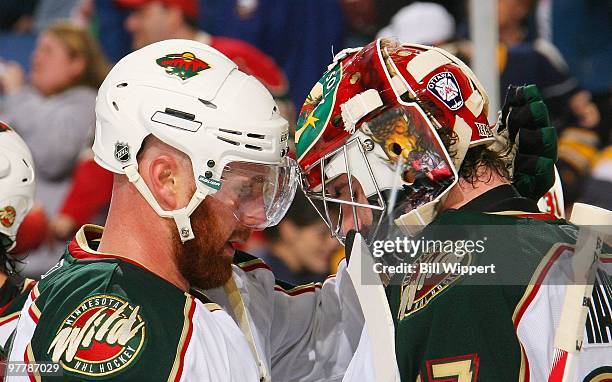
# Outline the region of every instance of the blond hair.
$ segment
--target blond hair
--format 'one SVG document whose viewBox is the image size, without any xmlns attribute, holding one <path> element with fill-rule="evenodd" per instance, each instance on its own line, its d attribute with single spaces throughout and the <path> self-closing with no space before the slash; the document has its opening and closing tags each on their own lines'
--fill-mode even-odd
<svg viewBox="0 0 612 382">
<path fill-rule="evenodd" d="M 75 81 L 71 86 L 81 85 L 90 87 L 95 89 L 99 88 L 110 69 L 110 65 L 103 53 L 98 43 L 88 30 L 72 23 L 68 21 L 60 21 L 49 26 L 45 31 L 58 38 L 65 46 L 68 50 L 71 57 L 79 57 L 85 60 L 85 67 L 83 72 Z"/>
</svg>

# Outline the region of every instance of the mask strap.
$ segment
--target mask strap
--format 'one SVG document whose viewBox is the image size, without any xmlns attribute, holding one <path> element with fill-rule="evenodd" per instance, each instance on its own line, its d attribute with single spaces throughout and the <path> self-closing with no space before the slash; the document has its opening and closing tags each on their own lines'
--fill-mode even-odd
<svg viewBox="0 0 612 382">
<path fill-rule="evenodd" d="M 378 92 L 374 89 L 369 89 L 356 95 L 344 103 L 340 105 L 342 118 L 345 126 L 345 130 L 351 134 L 355 133 L 356 124 L 365 116 L 374 110 L 384 105 Z"/>
</svg>

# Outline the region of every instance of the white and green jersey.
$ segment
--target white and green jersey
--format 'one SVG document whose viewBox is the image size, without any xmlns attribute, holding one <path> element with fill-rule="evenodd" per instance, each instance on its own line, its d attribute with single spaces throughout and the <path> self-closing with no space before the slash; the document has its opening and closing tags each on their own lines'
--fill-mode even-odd
<svg viewBox="0 0 612 382">
<path fill-rule="evenodd" d="M 491 213 L 450 210 L 439 215 L 422 235 L 443 240 L 467 226 L 463 240 L 487 237 L 491 250 L 466 256 L 465 261 L 475 265 L 485 265 L 495 261 L 497 274 L 490 278 L 491 282 L 477 282 L 479 275 L 471 277 L 452 272 L 417 271 L 412 274 L 402 275 L 402 284 L 391 284 L 387 289 L 388 302 L 395 322 L 395 348 L 401 382 L 465 381 L 528 382 L 561 382 L 568 355 L 555 349 L 555 337 L 560 324 L 567 287 L 572 284 L 570 264 L 574 254 L 578 228 L 548 214 L 507 211 Z M 584 342 L 575 360 L 572 377 L 563 381 L 582 382 L 612 381 L 612 258 L 609 247 L 605 246 L 598 259 L 596 277 L 583 332 Z M 348 379 L 360 374 L 362 382 L 375 382 L 369 335 L 365 332 L 346 375 Z M 419 260 L 428 263 L 443 262 L 440 252 L 422 256 Z M 505 275 L 516 275 L 516 285 L 509 283 Z M 416 292 L 410 295 L 410 287 Z"/>
<path fill-rule="evenodd" d="M 7 357 L 7 350 L 6 345 L 9 341 L 16 328 L 19 316 L 25 300 L 26 300 L 30 291 L 37 282 L 31 279 L 20 280 L 16 280 L 9 278 L 0 289 L 0 359 L 3 360 Z"/>
<path fill-rule="evenodd" d="M 9 354 L 9 362 L 59 362 L 66 380 L 185 381 L 243 382 L 264 380 L 285 381 L 340 381 L 357 344 L 363 323 L 357 301 L 349 281 L 342 282 L 344 271 L 324 283 L 288 289 L 277 284 L 272 274 L 262 261 L 238 252 L 233 277 L 224 287 L 215 290 L 184 292 L 132 260 L 95 251 L 103 229 L 93 226 L 85 226 L 80 230 L 63 257 L 30 292 L 22 310 Z M 46 380 L 45 375 L 30 373 L 24 376 L 10 376 L 7 381 Z M 343 292 L 348 298 L 339 299 Z"/>
</svg>

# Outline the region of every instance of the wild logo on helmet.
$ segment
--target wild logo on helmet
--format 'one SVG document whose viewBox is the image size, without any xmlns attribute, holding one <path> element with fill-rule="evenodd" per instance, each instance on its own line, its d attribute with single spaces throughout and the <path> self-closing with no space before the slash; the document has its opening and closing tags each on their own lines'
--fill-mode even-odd
<svg viewBox="0 0 612 382">
<path fill-rule="evenodd" d="M 16 209 L 12 206 L 8 205 L 1 209 L 0 210 L 0 223 L 3 226 L 7 228 L 11 227 L 14 223 L 16 218 Z"/>
<path fill-rule="evenodd" d="M 167 74 L 176 76 L 180 78 L 184 81 L 198 74 L 202 71 L 210 68 L 211 66 L 203 60 L 199 59 L 191 52 L 186 52 L 178 54 L 180 53 L 169 54 L 156 60 L 156 63 L 160 66 L 165 68 Z"/>
<path fill-rule="evenodd" d="M 7 125 L 2 122 L 0 122 L 0 133 L 3 132 L 8 131 L 12 131 L 12 129 Z"/>
<path fill-rule="evenodd" d="M 141 350 L 145 340 L 145 323 L 140 314 L 140 306 L 134 307 L 128 302 L 118 297 L 110 295 L 96 295 L 86 299 L 64 320 L 50 346 L 47 352 L 51 355 L 52 362 L 62 362 L 63 369 L 90 376 L 101 376 L 108 375 L 123 369 L 134 360 Z"/>
</svg>

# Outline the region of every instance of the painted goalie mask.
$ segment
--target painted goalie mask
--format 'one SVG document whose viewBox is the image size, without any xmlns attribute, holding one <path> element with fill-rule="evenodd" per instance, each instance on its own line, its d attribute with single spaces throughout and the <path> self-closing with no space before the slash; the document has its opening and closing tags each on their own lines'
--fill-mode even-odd
<svg viewBox="0 0 612 382">
<path fill-rule="evenodd" d="M 494 139 L 487 119 L 488 99 L 481 85 L 469 68 L 457 58 L 441 49 L 420 45 L 402 44 L 390 39 L 379 39 L 362 48 L 344 50 L 337 55 L 325 74 L 315 85 L 301 109 L 296 136 L 296 151 L 302 174 L 302 188 L 334 235 L 343 241 L 349 228 L 359 230 L 368 241 L 386 235 L 389 228 L 398 227 L 408 234 L 431 222 L 439 210 L 440 203 L 458 180 L 457 172 L 469 147 L 493 143 Z M 330 216 L 329 203 L 340 203 L 340 216 Z"/>
</svg>

